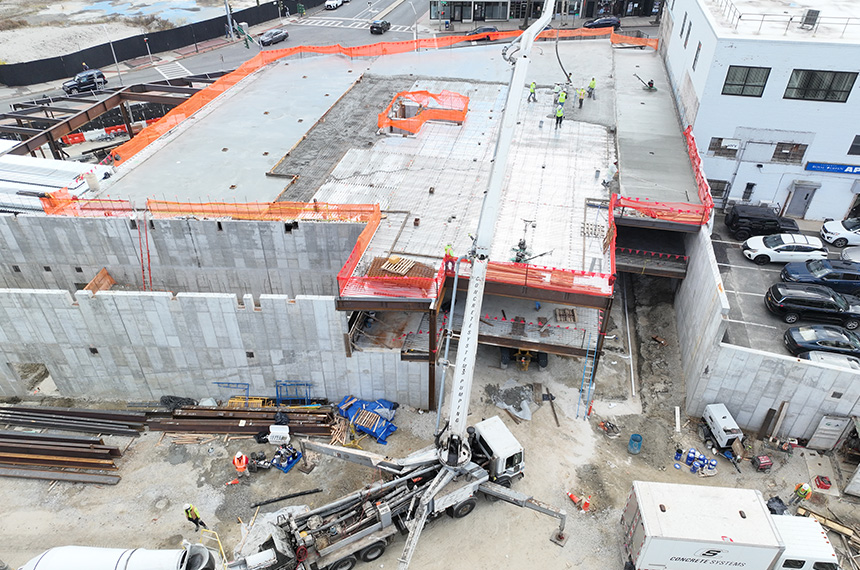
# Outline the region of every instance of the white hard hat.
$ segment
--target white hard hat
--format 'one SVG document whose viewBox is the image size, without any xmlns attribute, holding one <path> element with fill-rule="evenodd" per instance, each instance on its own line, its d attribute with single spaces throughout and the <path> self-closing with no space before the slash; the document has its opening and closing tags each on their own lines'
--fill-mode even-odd
<svg viewBox="0 0 860 570">
<path fill-rule="evenodd" d="M 184 506 L 184 510 L 188 510 L 190 509 L 192 505 L 187 503 Z"/>
<path fill-rule="evenodd" d="M 238 451 L 235 456 L 235 458 L 241 458 L 243 455 L 241 451 Z"/>
</svg>

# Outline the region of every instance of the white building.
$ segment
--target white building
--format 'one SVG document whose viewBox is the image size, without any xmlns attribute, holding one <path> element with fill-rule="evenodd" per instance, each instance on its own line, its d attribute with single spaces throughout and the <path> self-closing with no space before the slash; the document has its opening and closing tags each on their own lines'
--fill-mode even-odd
<svg viewBox="0 0 860 570">
<path fill-rule="evenodd" d="M 777 203 L 784 215 L 815 220 L 860 215 L 860 85 L 857 80 L 860 69 L 860 1 L 842 0 L 666 0 L 660 34 L 662 52 L 683 125 L 692 125 L 717 207 L 734 201 Z"/>
</svg>

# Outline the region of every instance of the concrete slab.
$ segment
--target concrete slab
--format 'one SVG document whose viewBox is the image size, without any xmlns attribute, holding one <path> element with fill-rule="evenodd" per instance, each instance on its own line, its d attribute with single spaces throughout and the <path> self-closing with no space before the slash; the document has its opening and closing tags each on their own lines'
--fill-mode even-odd
<svg viewBox="0 0 860 570">
<path fill-rule="evenodd" d="M 812 450 L 804 449 L 802 453 L 806 463 L 809 473 L 809 481 L 814 493 L 820 493 L 839 498 L 841 494 L 839 490 L 833 465 L 829 456 L 822 455 Z M 816 485 L 815 480 L 818 476 L 827 477 L 831 482 L 832 486 L 828 489 L 821 488 Z"/>
</svg>

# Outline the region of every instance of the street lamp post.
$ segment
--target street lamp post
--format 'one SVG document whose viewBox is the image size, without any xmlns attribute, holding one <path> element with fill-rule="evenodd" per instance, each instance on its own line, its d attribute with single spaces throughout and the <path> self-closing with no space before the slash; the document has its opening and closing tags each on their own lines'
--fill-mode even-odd
<svg viewBox="0 0 860 570">
<path fill-rule="evenodd" d="M 108 39 L 111 49 L 114 61 L 116 66 L 119 82 L 122 87 L 123 83 L 120 70 L 115 52 L 114 47 L 107 30 L 106 25 L 103 24 L 103 28 Z"/>
<path fill-rule="evenodd" d="M 153 59 L 150 48 L 148 44 L 148 39 L 149 38 L 145 37 L 143 39 L 144 43 L 145 43 L 149 58 L 151 64 L 153 63 Z"/>
<path fill-rule="evenodd" d="M 415 51 L 418 51 L 417 32 L 417 12 L 411 0 L 408 5 L 412 8 L 415 18 L 413 25 L 413 32 L 415 47 Z"/>
</svg>

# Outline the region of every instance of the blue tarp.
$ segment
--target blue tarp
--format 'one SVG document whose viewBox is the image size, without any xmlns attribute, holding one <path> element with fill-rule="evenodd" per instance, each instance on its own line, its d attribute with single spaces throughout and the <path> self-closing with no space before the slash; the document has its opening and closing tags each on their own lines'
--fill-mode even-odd
<svg viewBox="0 0 860 570">
<path fill-rule="evenodd" d="M 389 420 L 393 420 L 395 411 L 400 404 L 382 399 L 367 401 L 356 398 L 350 395 L 345 397 L 338 406 L 338 411 L 341 416 L 348 419 L 354 425 L 357 430 L 372 436 L 381 444 L 386 444 L 386 438 L 398 428 Z M 361 415 L 360 421 L 356 421 L 358 415 Z"/>
</svg>

